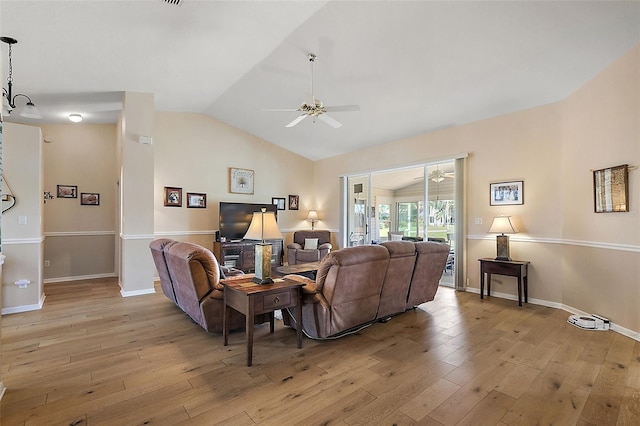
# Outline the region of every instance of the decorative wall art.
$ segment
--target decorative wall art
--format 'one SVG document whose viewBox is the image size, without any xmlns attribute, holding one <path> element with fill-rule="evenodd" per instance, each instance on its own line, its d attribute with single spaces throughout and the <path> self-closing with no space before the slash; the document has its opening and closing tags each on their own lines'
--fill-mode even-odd
<svg viewBox="0 0 640 426">
<path fill-rule="evenodd" d="M 289 210 L 299 210 L 299 196 L 297 195 L 289 195 Z"/>
<path fill-rule="evenodd" d="M 277 210 L 285 210 L 286 206 L 286 198 L 272 197 L 272 204 L 276 205 L 277 206 Z"/>
<path fill-rule="evenodd" d="M 187 208 L 206 208 L 206 194 L 204 193 L 192 193 L 188 192 L 187 195 Z"/>
<path fill-rule="evenodd" d="M 254 194 L 254 170 L 235 168 L 229 168 L 229 193 Z"/>
<path fill-rule="evenodd" d="M 182 207 L 182 188 L 174 187 L 164 187 L 164 206 L 169 206 Z"/>
<path fill-rule="evenodd" d="M 595 213 L 623 212 L 629 212 L 628 175 L 628 164 L 593 171 L 594 199 L 594 209 Z"/>
<path fill-rule="evenodd" d="M 524 189 L 523 191 L 524 181 L 513 181 L 509 182 L 494 183 L 490 184 L 490 206 L 513 205 L 520 205 L 524 204 Z"/>
<path fill-rule="evenodd" d="M 57 198 L 76 198 L 78 197 L 77 186 L 71 185 L 57 185 Z"/>
<path fill-rule="evenodd" d="M 94 205 L 96 206 L 100 204 L 100 197 L 99 193 L 81 193 L 80 197 L 81 205 Z"/>
</svg>

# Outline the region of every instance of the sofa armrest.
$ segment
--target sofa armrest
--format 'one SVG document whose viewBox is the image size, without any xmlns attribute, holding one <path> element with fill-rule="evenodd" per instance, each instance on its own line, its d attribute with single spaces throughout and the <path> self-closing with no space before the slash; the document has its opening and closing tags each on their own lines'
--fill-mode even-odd
<svg viewBox="0 0 640 426">
<path fill-rule="evenodd" d="M 244 273 L 243 271 L 232 267 L 221 266 L 221 269 L 225 276 L 226 277 L 241 275 L 245 274 Z"/>
<path fill-rule="evenodd" d="M 300 244 L 296 243 L 291 243 L 287 245 L 288 250 L 289 249 L 298 249 L 298 250 L 302 249 L 302 246 Z"/>
<path fill-rule="evenodd" d="M 302 288 L 304 296 L 311 294 L 315 294 L 317 293 L 316 289 L 316 285 L 315 281 L 307 277 L 301 275 L 291 274 L 284 277 L 284 278 L 304 284 Z"/>
<path fill-rule="evenodd" d="M 331 243 L 325 243 L 318 246 L 319 251 L 320 250 L 322 250 L 326 249 L 331 250 L 332 248 L 332 247 Z"/>
</svg>

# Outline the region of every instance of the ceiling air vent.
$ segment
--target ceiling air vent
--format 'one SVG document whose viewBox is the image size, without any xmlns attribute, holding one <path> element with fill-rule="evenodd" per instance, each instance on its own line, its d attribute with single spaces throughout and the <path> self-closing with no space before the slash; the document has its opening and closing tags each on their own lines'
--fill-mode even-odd
<svg viewBox="0 0 640 426">
<path fill-rule="evenodd" d="M 182 0 L 164 0 L 164 2 L 169 4 L 179 6 L 182 2 Z"/>
</svg>

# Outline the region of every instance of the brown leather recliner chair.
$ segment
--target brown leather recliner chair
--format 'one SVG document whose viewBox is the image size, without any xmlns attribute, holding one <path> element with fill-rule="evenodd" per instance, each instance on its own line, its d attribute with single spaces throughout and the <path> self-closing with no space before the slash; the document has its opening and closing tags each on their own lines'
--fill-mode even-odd
<svg viewBox="0 0 640 426">
<path fill-rule="evenodd" d="M 222 333 L 224 311 L 223 294 L 223 287 L 220 283 L 221 270 L 215 257 L 210 250 L 196 244 L 185 242 L 175 242 L 171 244 L 166 241 L 151 242 L 150 247 L 155 258 L 161 259 L 157 254 L 158 246 L 162 246 L 164 258 L 170 281 L 173 287 L 173 298 L 165 290 L 162 277 L 165 272 L 160 272 L 162 264 L 158 268 L 164 293 L 195 322 L 209 332 Z M 245 328 L 245 315 L 231 309 L 231 316 L 229 326 L 230 331 Z M 258 315 L 255 319 L 255 325 L 269 320 L 268 315 Z"/>
<path fill-rule="evenodd" d="M 286 277 L 306 284 L 303 288 L 303 311 L 302 322 L 304 331 L 310 338 L 327 338 L 375 320 L 377 315 L 381 292 L 389 261 L 389 252 L 385 247 L 373 245 L 346 248 L 329 253 L 320 264 L 315 281 L 296 275 L 290 275 Z M 285 322 L 293 321 L 292 315 L 286 315 Z"/>
<path fill-rule="evenodd" d="M 152 241 L 149 245 L 152 255 L 159 277 L 162 290 L 165 295 L 172 301 L 177 304 L 174 288 L 169 271 L 168 270 L 164 253 L 165 248 L 174 244 L 178 241 L 164 238 L 160 238 Z"/>
<path fill-rule="evenodd" d="M 442 275 L 449 253 L 449 245 L 445 243 L 426 241 L 428 242 L 414 242 L 417 256 L 408 295 L 406 308 L 407 310 L 426 302 L 433 300 L 437 291 L 440 279 Z"/>
<path fill-rule="evenodd" d="M 317 262 L 321 260 L 330 252 L 332 247 L 331 243 L 331 235 L 330 231 L 324 230 L 314 230 L 312 231 L 296 231 L 293 235 L 293 243 L 287 245 L 287 249 L 288 264 L 293 265 L 302 263 Z M 306 240 L 314 240 L 317 239 L 317 248 L 310 248 L 305 245 Z"/>
</svg>

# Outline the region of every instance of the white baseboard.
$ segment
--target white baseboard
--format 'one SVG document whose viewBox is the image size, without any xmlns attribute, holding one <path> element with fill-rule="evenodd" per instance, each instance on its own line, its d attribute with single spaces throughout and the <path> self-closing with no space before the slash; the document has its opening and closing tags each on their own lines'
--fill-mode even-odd
<svg viewBox="0 0 640 426">
<path fill-rule="evenodd" d="M 111 273 L 97 274 L 77 276 L 64 277 L 60 277 L 44 279 L 43 282 L 45 284 L 73 281 L 106 278 L 110 278 L 117 277 L 116 272 Z"/>
<path fill-rule="evenodd" d="M 125 291 L 121 288 L 120 292 L 122 297 L 129 297 L 143 295 L 152 294 L 156 293 L 154 288 L 139 290 L 131 291 Z"/>
<path fill-rule="evenodd" d="M 584 312 L 570 306 L 555 302 L 531 298 L 528 298 L 528 303 L 538 305 L 564 310 L 565 311 L 575 315 L 590 315 L 591 313 Z M 626 328 L 611 322 L 610 327 L 611 330 L 640 342 L 640 333 Z M 491 297 L 495 297 L 517 301 L 517 295 L 507 294 L 493 291 Z M 481 293 L 478 288 L 472 287 L 466 287 L 465 291 L 477 294 Z"/>
<path fill-rule="evenodd" d="M 17 313 L 33 311 L 42 309 L 46 296 L 45 294 L 42 294 L 41 298 L 38 304 L 28 305 L 23 305 L 14 307 L 2 308 L 1 315 Z"/>
</svg>

